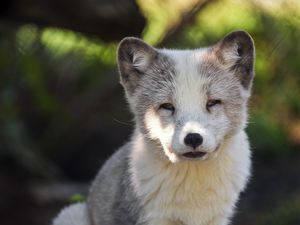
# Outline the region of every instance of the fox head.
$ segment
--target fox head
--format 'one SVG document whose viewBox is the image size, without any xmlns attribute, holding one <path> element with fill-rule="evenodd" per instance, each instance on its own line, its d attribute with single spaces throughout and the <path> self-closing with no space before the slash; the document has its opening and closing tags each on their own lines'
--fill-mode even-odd
<svg viewBox="0 0 300 225">
<path fill-rule="evenodd" d="M 138 131 L 150 141 L 157 143 L 172 163 L 183 160 L 191 160 L 208 159 L 214 155 L 226 140 L 245 128 L 247 119 L 247 101 L 251 92 L 252 81 L 254 76 L 254 61 L 255 53 L 253 41 L 249 34 L 244 31 L 236 31 L 227 35 L 220 41 L 213 46 L 191 50 L 179 50 L 157 49 L 136 38 L 129 37 L 122 40 L 118 49 L 118 64 L 121 83 L 124 87 L 130 107 L 134 114 Z"/>
</svg>

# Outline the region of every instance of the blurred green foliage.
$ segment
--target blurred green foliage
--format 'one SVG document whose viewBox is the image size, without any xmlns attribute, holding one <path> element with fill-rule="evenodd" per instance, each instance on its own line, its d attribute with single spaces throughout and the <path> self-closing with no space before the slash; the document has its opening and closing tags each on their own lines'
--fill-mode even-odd
<svg viewBox="0 0 300 225">
<path fill-rule="evenodd" d="M 100 95 L 107 82 L 103 82 L 103 74 L 115 67 L 115 55 L 117 43 L 106 44 L 97 39 L 88 38 L 83 35 L 69 31 L 47 28 L 39 28 L 34 25 L 12 26 L 1 22 L 0 26 L 2 34 L 0 38 L 0 107 L 0 140 L 2 144 L 0 153 L 7 156 L 27 170 L 34 174 L 49 177 L 57 176 L 57 168 L 49 159 L 60 153 L 68 137 L 79 136 L 86 119 L 86 114 L 81 112 L 85 110 L 90 111 L 98 94 L 90 94 L 98 91 Z M 79 101 L 84 101 L 86 105 L 79 106 Z"/>
<path fill-rule="evenodd" d="M 58 149 L 66 135 L 71 135 L 87 115 L 79 112 L 77 102 L 96 94 L 95 89 L 108 91 L 105 81 L 107 79 L 105 74 L 116 66 L 115 54 L 117 43 L 105 43 L 98 39 L 89 37 L 75 32 L 54 28 L 40 28 L 34 25 L 24 25 L 16 28 L 1 23 L 1 29 L 3 33 L 0 38 L 0 54 L 1 86 L 0 93 L 2 133 L 2 137 L 7 147 L 16 150 L 7 152 L 21 152 L 7 140 L 15 139 L 14 135 L 19 135 L 19 140 L 28 140 L 20 146 L 26 146 L 30 149 L 37 149 L 41 158 L 45 154 L 55 154 L 54 149 Z M 231 30 L 242 29 L 247 30 L 253 37 L 255 41 L 257 58 L 256 63 L 256 75 L 251 104 L 251 114 L 248 130 L 255 153 L 265 159 L 269 158 L 290 157 L 299 152 L 300 140 L 300 47 L 298 43 L 300 39 L 300 4 L 298 0 L 288 1 L 266 1 L 218 0 L 210 3 L 201 8 L 190 23 L 186 24 L 166 43 L 166 47 L 179 48 L 196 48 L 214 43 Z M 180 19 L 188 9 L 196 4 L 197 0 L 183 1 L 152 1 L 139 0 L 139 4 L 148 19 L 148 24 L 143 35 L 145 40 L 155 45 L 159 45 L 168 34 L 171 28 L 180 23 Z M 33 126 L 37 133 L 28 133 L 28 129 Z M 12 124 L 18 124 L 11 133 L 5 131 L 12 128 Z M 42 126 L 34 123 L 35 118 Z M 90 105 L 85 107 L 90 107 L 93 103 L 90 98 Z M 83 107 L 82 111 L 87 109 Z"/>
<path fill-rule="evenodd" d="M 85 196 L 81 194 L 73 194 L 75 195 L 71 196 L 70 201 L 70 203 L 78 203 L 86 201 L 86 196 Z"/>
<path fill-rule="evenodd" d="M 101 127 L 106 132 L 113 123 L 122 119 L 126 110 L 123 105 L 118 104 L 121 100 L 116 72 L 116 53 L 117 43 L 106 43 L 95 37 L 90 37 L 68 30 L 54 28 L 40 27 L 30 24 L 19 26 L 1 23 L 0 30 L 0 156 L 4 155 L 23 169 L 35 175 L 48 178 L 59 177 L 60 171 L 56 164 L 58 156 L 70 157 L 76 149 L 82 151 L 86 148 L 85 142 L 92 130 Z M 254 39 L 256 47 L 256 74 L 250 106 L 250 114 L 248 132 L 256 159 L 264 162 L 281 159 L 292 159 L 295 155 L 299 155 L 300 145 L 300 1 L 296 0 L 259 0 L 218 0 L 210 1 L 198 11 L 188 23 L 181 24 L 182 17 L 197 4 L 198 0 L 137 0 L 148 22 L 142 37 L 150 44 L 173 48 L 195 48 L 212 44 L 232 30 L 243 29 L 248 31 Z M 294 197 L 275 207 L 272 213 L 263 212 L 263 216 L 259 217 L 257 224 L 290 225 L 299 218 L 300 208 L 299 197 Z M 83 196 L 77 195 L 70 200 L 74 202 L 85 200 Z M 109 133 L 116 139 L 116 131 L 112 129 Z M 176 33 L 172 34 L 173 27 L 178 28 Z M 104 136 L 101 141 L 101 145 L 106 141 Z M 95 161 L 98 168 L 98 159 L 91 158 Z M 114 109 L 114 115 L 108 109 Z M 88 154 L 88 148 L 84 154 Z"/>
</svg>

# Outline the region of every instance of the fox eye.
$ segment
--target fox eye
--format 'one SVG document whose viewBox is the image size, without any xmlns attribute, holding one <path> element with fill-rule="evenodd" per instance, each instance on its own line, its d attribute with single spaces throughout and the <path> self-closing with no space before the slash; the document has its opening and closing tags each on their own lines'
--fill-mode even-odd
<svg viewBox="0 0 300 225">
<path fill-rule="evenodd" d="M 209 111 L 210 108 L 216 105 L 217 105 L 221 104 L 221 100 L 219 99 L 211 99 L 207 101 L 206 106 L 207 110 Z"/>
<path fill-rule="evenodd" d="M 161 104 L 159 107 L 159 109 L 162 109 L 170 111 L 173 113 L 175 111 L 175 107 L 170 103 L 163 103 L 165 104 Z"/>
</svg>

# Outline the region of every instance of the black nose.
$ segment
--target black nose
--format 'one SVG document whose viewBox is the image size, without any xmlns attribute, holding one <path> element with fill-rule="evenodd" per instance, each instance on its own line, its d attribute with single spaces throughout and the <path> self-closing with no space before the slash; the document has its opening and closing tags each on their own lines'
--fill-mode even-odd
<svg viewBox="0 0 300 225">
<path fill-rule="evenodd" d="M 184 143 L 188 146 L 190 146 L 194 148 L 194 149 L 198 147 L 198 146 L 202 144 L 203 140 L 203 138 L 200 134 L 196 133 L 189 133 L 184 139 Z"/>
</svg>

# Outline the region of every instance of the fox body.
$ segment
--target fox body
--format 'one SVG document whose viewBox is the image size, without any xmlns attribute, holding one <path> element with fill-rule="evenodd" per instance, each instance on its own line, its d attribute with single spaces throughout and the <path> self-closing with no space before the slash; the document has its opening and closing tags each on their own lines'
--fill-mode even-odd
<svg viewBox="0 0 300 225">
<path fill-rule="evenodd" d="M 127 99 L 134 116 L 136 126 L 130 141 L 116 152 L 103 166 L 92 185 L 87 202 L 64 209 L 54 221 L 54 225 L 204 225 L 227 225 L 233 213 L 235 204 L 249 177 L 251 164 L 248 139 L 244 131 L 247 120 L 247 102 L 251 92 L 252 81 L 254 76 L 254 44 L 249 34 L 243 31 L 236 31 L 229 34 L 213 46 L 192 50 L 178 50 L 156 49 L 137 38 L 125 38 L 120 44 L 118 50 L 118 63 L 121 83 L 124 87 Z"/>
</svg>

